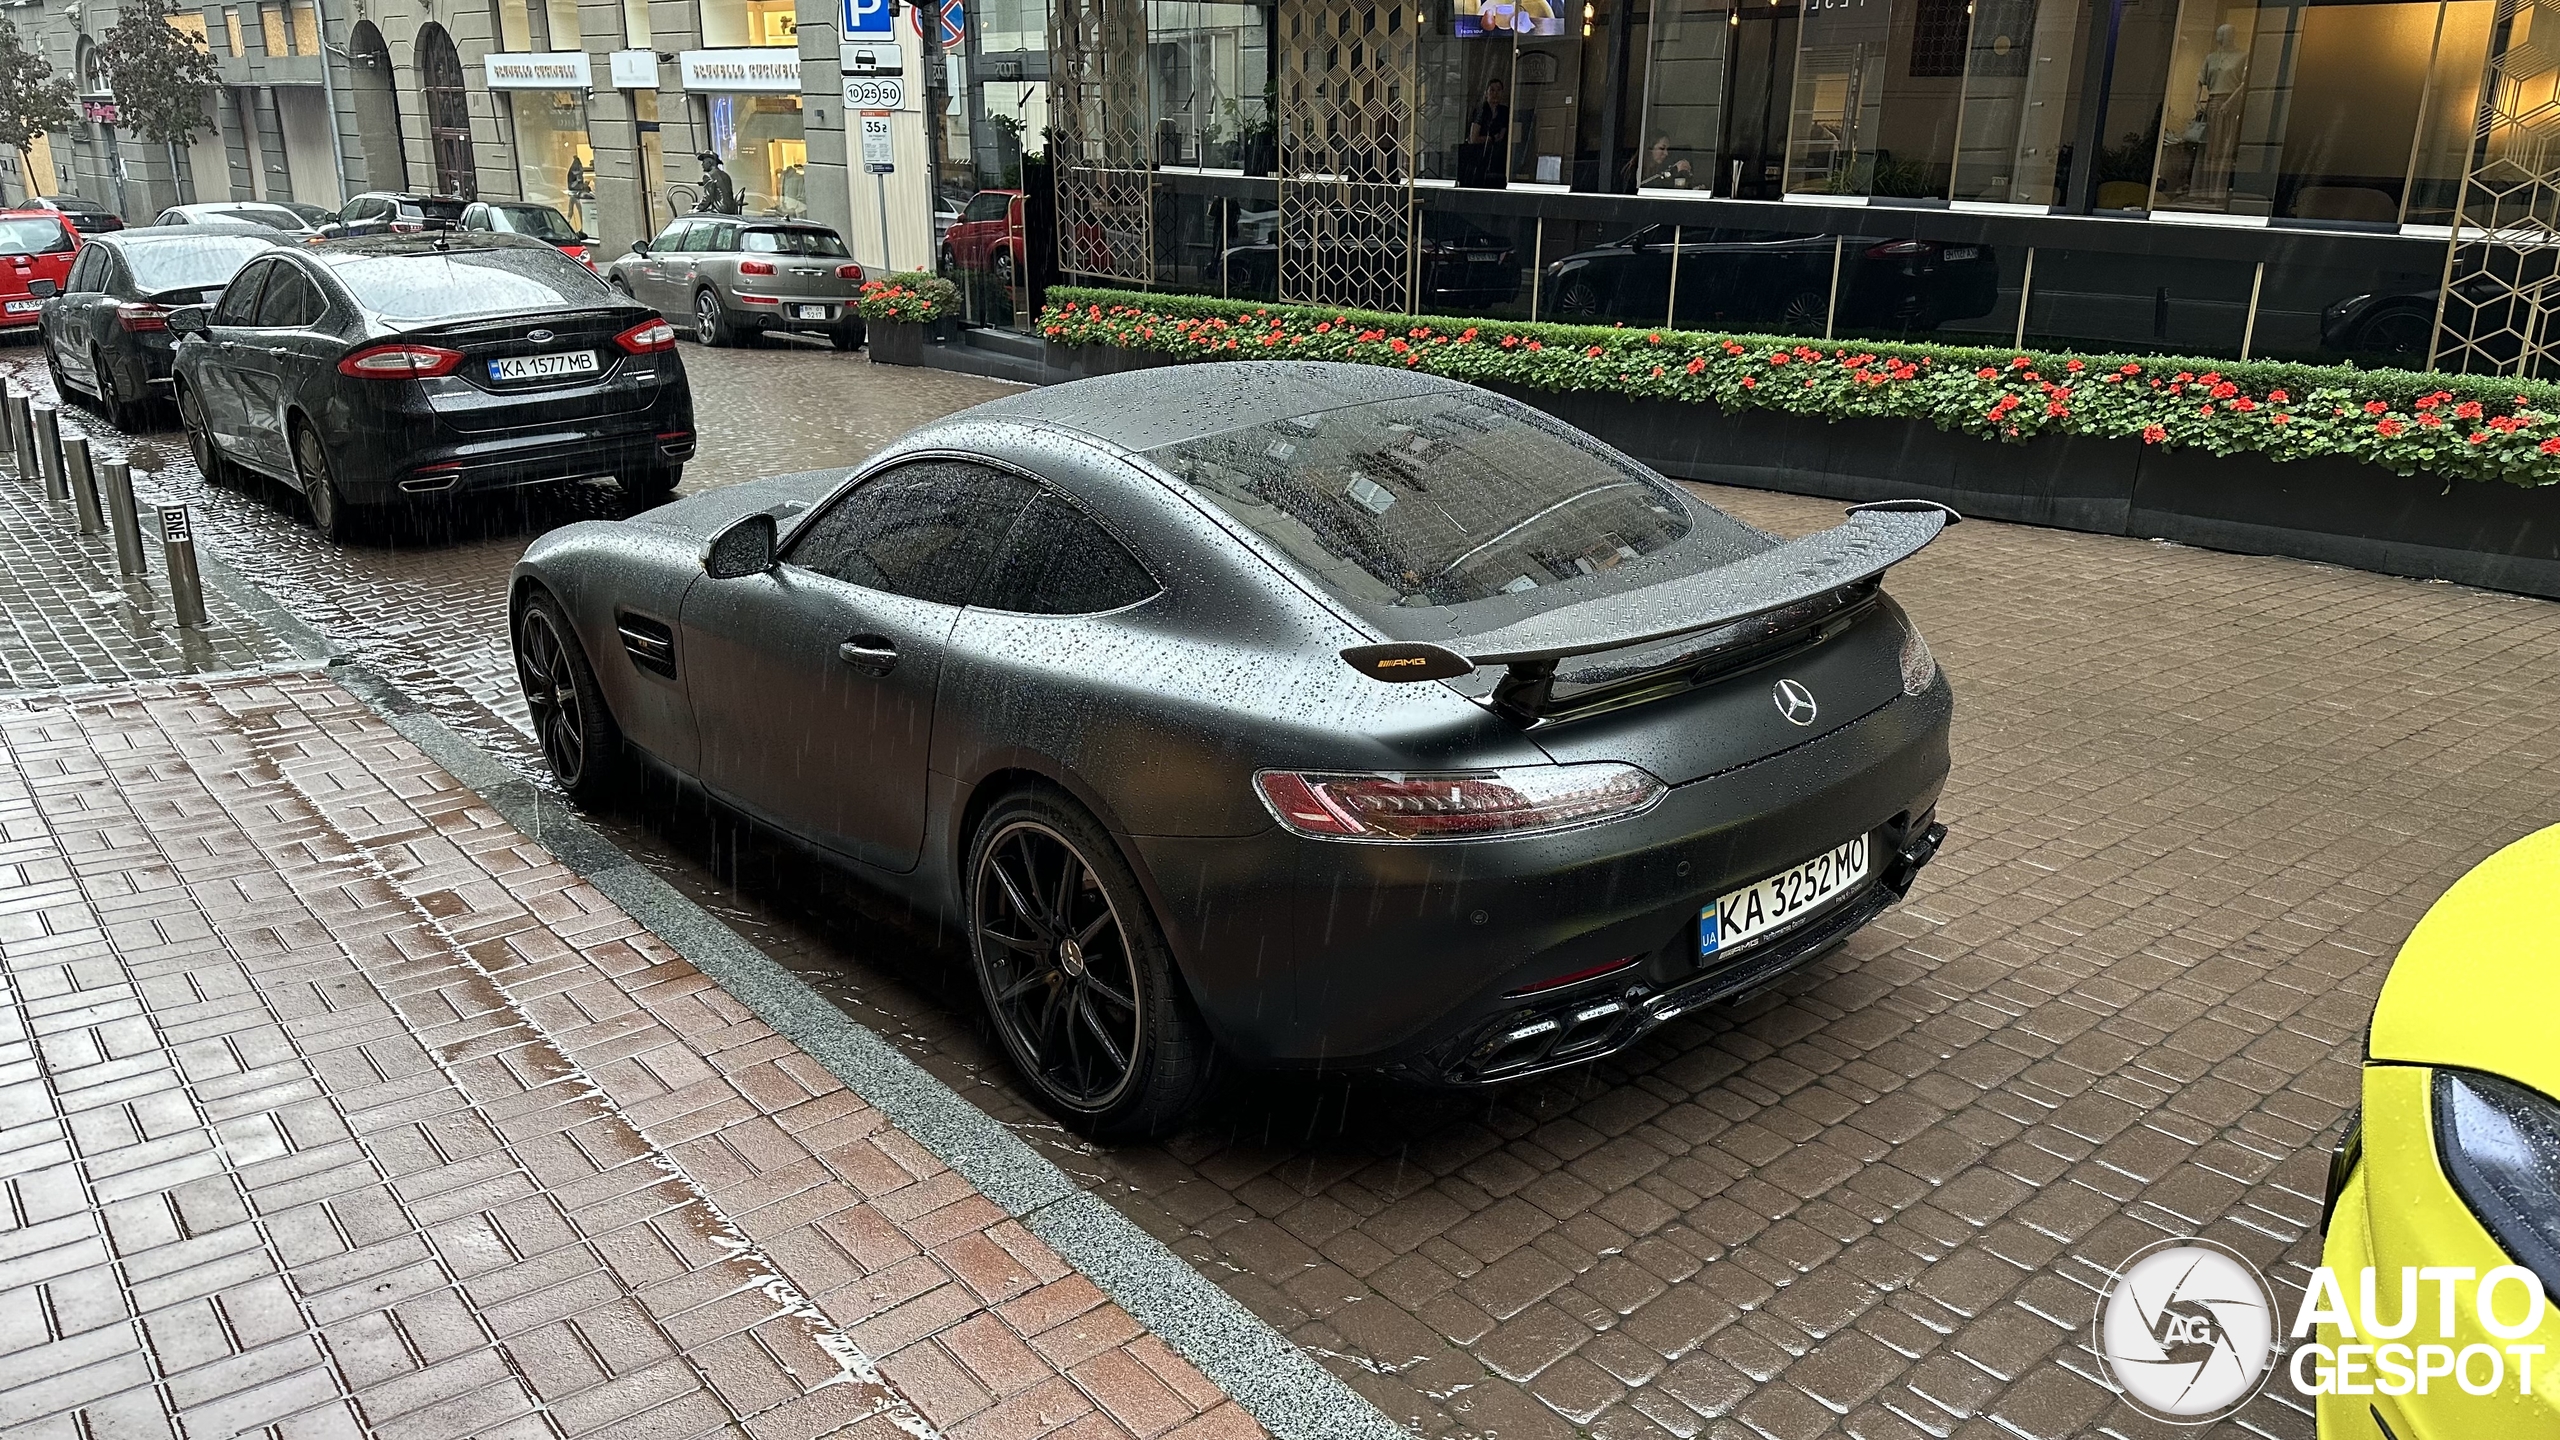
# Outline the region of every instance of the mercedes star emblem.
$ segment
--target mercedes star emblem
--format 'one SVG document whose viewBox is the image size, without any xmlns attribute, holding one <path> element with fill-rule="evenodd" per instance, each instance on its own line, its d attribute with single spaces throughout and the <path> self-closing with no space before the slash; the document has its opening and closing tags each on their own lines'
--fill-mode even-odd
<svg viewBox="0 0 2560 1440">
<path fill-rule="evenodd" d="M 1810 726 L 1817 717 L 1818 707 L 1813 695 L 1804 685 L 1792 679 L 1781 679 L 1773 689 L 1773 700 L 1781 715 L 1790 723 L 1801 726 Z"/>
</svg>

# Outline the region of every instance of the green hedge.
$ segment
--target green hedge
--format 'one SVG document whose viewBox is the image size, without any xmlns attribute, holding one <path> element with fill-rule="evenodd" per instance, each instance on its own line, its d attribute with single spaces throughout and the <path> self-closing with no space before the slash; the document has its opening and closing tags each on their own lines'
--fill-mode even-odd
<svg viewBox="0 0 2560 1440">
<path fill-rule="evenodd" d="M 1874 342 L 1815 342 L 1795 337 L 1426 317 L 1057 286 L 1041 316 L 1043 334 L 1061 343 L 1145 350 L 1195 360 L 1320 359 L 1406 367 L 1467 381 L 1566 391 L 1603 391 L 1641 397 L 1822 416 L 1912 419 L 1994 440 L 2021 442 L 2043 433 L 2075 434 L 2286 460 L 2342 455 L 2396 471 L 2537 486 L 2560 483 L 2560 386 L 2514 379 L 2281 363 Z"/>
<path fill-rule="evenodd" d="M 880 279 L 867 280 L 862 286 L 854 308 L 868 322 L 928 323 L 957 311 L 959 300 L 956 285 L 936 275 L 918 272 L 893 272 Z"/>
</svg>

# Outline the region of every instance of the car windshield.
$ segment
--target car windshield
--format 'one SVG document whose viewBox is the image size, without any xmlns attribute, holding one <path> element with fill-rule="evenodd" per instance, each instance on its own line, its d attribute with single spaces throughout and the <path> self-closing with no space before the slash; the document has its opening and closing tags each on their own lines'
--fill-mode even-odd
<svg viewBox="0 0 2560 1440">
<path fill-rule="evenodd" d="M 191 234 L 187 237 L 126 246 L 123 253 L 137 286 L 146 293 L 182 289 L 200 289 L 224 286 L 248 259 L 273 249 L 274 243 L 255 235 Z"/>
<path fill-rule="evenodd" d="M 1523 407 L 1477 395 L 1437 395 L 1329 409 L 1179 442 L 1147 453 L 1160 468 L 1192 486 L 1343 599 L 1363 607 L 1451 606 L 1599 575 L 1670 547 L 1693 531 L 1693 508 L 1662 480 Z"/>
<path fill-rule="evenodd" d="M 520 234 L 550 242 L 575 242 L 580 234 L 558 210 L 546 205 L 530 204 L 506 204 L 490 206 L 494 228 L 510 233 Z"/>
<path fill-rule="evenodd" d="M 211 220 L 229 220 L 251 222 L 282 230 L 297 231 L 306 228 L 301 218 L 293 212 L 277 207 L 253 206 L 236 206 L 202 212 L 203 218 Z"/>
<path fill-rule="evenodd" d="M 0 218 L 0 255 L 36 255 L 66 252 L 74 248 L 74 242 L 60 221 L 48 217 L 9 216 Z"/>
<path fill-rule="evenodd" d="M 850 255 L 843 240 L 831 230 L 777 229 L 773 230 L 749 230 L 742 236 L 741 249 L 750 252 L 833 258 L 844 258 Z"/>
<path fill-rule="evenodd" d="M 391 321 L 451 319 L 601 303 L 611 297 L 602 280 L 555 251 L 528 247 L 440 253 L 430 250 L 353 257 L 337 261 L 333 270 L 362 306 Z"/>
</svg>

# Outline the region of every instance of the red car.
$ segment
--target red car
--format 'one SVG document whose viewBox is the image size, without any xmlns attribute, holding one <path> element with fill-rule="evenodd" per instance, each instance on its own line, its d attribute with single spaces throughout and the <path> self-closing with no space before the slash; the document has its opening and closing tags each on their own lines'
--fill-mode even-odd
<svg viewBox="0 0 2560 1440">
<path fill-rule="evenodd" d="M 944 236 L 944 269 L 992 273 L 997 286 L 1009 290 L 1014 286 L 1024 232 L 1023 191 L 994 189 L 977 192 Z"/>
<path fill-rule="evenodd" d="M 0 272 L 0 330 L 36 326 L 45 299 L 61 290 L 83 240 L 80 232 L 60 214 L 39 210 L 17 210 L 0 213 L 0 262 L 8 267 Z M 35 293 L 37 281 L 50 281 L 41 294 Z"/>
</svg>

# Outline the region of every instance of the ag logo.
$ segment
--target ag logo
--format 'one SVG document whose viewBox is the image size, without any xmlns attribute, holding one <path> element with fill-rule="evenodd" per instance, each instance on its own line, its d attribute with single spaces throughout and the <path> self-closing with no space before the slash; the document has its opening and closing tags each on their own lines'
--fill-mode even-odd
<svg viewBox="0 0 2560 1440">
<path fill-rule="evenodd" d="M 2136 1253 L 2100 1297 L 2093 1326 L 2095 1347 L 2108 1378 L 2128 1402 L 2151 1417 L 2177 1424 L 2203 1424 L 2226 1418 L 2257 1393 L 2273 1367 L 2276 1310 L 2264 1280 L 2246 1259 L 2212 1242 L 2191 1239 L 2159 1242 Z"/>
</svg>

